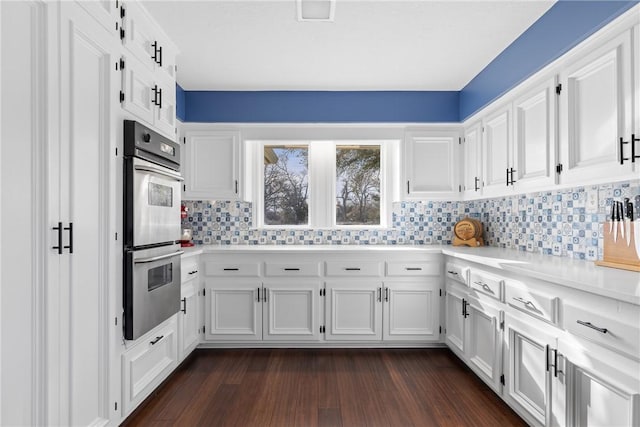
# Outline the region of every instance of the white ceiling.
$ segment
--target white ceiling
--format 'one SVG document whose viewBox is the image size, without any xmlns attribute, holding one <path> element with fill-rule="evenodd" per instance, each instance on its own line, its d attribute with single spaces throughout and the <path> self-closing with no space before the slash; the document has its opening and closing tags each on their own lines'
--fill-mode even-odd
<svg viewBox="0 0 640 427">
<path fill-rule="evenodd" d="M 181 50 L 178 60 L 178 82 L 186 90 L 460 90 L 503 50 L 552 6 L 555 0 L 501 1 L 415 1 L 393 0 L 386 1 L 336 0 L 335 22 L 297 22 L 295 0 L 267 1 L 143 1 L 147 9 Z"/>
</svg>

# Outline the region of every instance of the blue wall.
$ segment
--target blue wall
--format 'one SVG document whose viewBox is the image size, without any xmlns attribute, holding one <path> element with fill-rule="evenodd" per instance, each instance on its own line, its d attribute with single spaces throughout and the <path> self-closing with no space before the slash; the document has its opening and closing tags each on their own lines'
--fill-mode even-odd
<svg viewBox="0 0 640 427">
<path fill-rule="evenodd" d="M 464 120 L 569 50 L 640 1 L 560 0 L 475 77 L 460 91 L 336 91 L 185 91 L 177 85 L 177 118 L 184 122 L 224 122 L 235 123 L 252 122 L 279 123 L 321 122 L 328 123 L 368 122 L 458 122 Z"/>
<path fill-rule="evenodd" d="M 393 91 L 243 91 L 236 92 L 217 91 L 186 91 L 186 115 L 189 122 L 288 122 L 292 123 L 311 122 L 459 122 L 459 92 Z"/>
<path fill-rule="evenodd" d="M 463 88 L 460 94 L 460 120 L 464 120 L 562 55 L 638 2 L 639 1 L 568 1 L 560 0 L 550 9 Z"/>
</svg>

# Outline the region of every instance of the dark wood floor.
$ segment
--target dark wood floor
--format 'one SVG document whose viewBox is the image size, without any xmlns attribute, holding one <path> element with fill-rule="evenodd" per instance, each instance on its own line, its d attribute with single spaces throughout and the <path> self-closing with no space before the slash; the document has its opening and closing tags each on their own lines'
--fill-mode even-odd
<svg viewBox="0 0 640 427">
<path fill-rule="evenodd" d="M 124 422 L 127 426 L 353 426 L 525 426 L 524 422 L 447 349 L 243 349 L 239 350 L 198 350 L 135 412 Z"/>
</svg>

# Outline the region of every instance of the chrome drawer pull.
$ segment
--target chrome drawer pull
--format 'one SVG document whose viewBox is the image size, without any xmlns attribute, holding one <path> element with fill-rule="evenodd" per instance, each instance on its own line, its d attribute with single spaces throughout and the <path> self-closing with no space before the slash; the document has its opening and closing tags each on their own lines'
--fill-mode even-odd
<svg viewBox="0 0 640 427">
<path fill-rule="evenodd" d="M 348 267 L 344 269 L 347 271 L 360 271 L 361 269 L 357 267 Z"/>
<path fill-rule="evenodd" d="M 284 268 L 284 271 L 300 271 L 300 268 Z"/>
<path fill-rule="evenodd" d="M 458 275 L 458 273 L 454 271 L 448 270 L 447 273 L 455 275 Z"/>
<path fill-rule="evenodd" d="M 532 310 L 538 312 L 542 312 L 530 301 L 526 301 L 521 297 L 513 297 L 513 299 L 519 302 L 520 302 L 526 307 Z"/>
<path fill-rule="evenodd" d="M 579 324 L 595 330 L 601 333 L 605 334 L 609 331 L 608 330 L 607 328 L 601 328 L 594 325 L 589 322 L 581 321 L 582 320 L 577 320 L 578 325 Z"/>
<path fill-rule="evenodd" d="M 405 267 L 405 270 L 410 271 L 420 271 L 423 269 L 420 267 Z"/>
<path fill-rule="evenodd" d="M 239 271 L 239 268 L 224 268 L 223 271 Z"/>
<path fill-rule="evenodd" d="M 477 281 L 473 283 L 480 286 L 484 289 L 484 290 L 492 294 L 494 294 L 494 292 L 486 283 L 479 281 Z M 520 302 L 525 302 L 523 301 L 522 301 Z"/>
</svg>

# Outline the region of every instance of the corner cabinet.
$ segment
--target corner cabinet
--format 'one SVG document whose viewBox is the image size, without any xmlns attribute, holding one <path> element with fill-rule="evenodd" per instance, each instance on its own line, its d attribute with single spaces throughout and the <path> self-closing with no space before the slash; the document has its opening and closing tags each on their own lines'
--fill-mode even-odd
<svg viewBox="0 0 640 427">
<path fill-rule="evenodd" d="M 456 130 L 450 131 L 414 131 L 405 133 L 404 150 L 404 173 L 403 180 L 404 186 L 402 190 L 406 200 L 445 199 L 458 198 L 460 191 L 457 161 L 459 155 L 458 148 L 461 141 L 460 131 Z"/>
<path fill-rule="evenodd" d="M 185 179 L 182 198 L 188 200 L 236 200 L 240 198 L 240 133 L 235 131 L 199 131 L 187 130 L 183 138 L 184 150 L 183 174 Z"/>
</svg>

